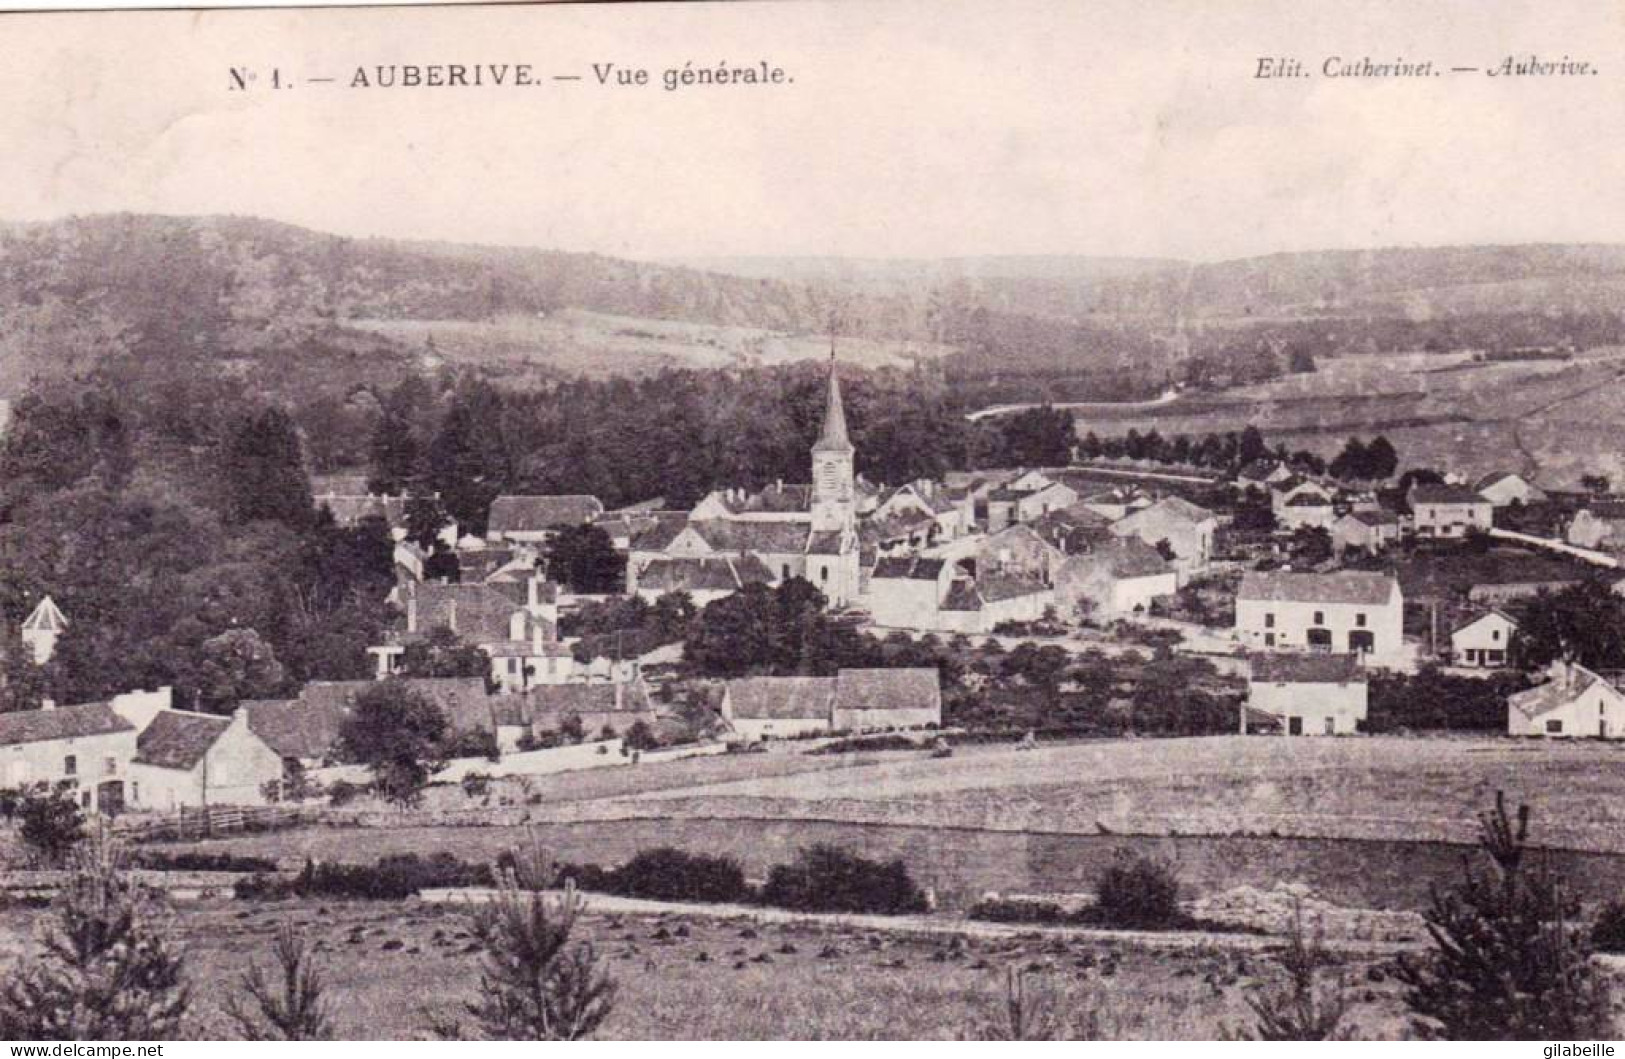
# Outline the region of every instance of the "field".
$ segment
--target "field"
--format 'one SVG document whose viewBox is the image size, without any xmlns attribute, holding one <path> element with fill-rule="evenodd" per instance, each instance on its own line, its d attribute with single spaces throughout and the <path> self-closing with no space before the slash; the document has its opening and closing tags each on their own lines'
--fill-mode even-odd
<svg viewBox="0 0 1625 1059">
<path fill-rule="evenodd" d="M 1260 427 L 1268 441 L 1333 457 L 1348 436 L 1386 435 L 1399 451 L 1402 467 L 1427 466 L 1451 469 L 1469 478 L 1503 468 L 1533 475 L 1552 487 L 1573 487 L 1582 473 L 1625 474 L 1613 429 L 1625 412 L 1625 349 L 1593 349 L 1569 362 L 1523 361 L 1472 363 L 1465 354 L 1371 354 L 1324 359 L 1314 372 L 1212 394 L 1192 395 L 1156 408 L 1080 414 L 1077 428 L 1104 436 L 1156 429 L 1165 436 L 1239 430 L 1250 423 Z"/>
<path fill-rule="evenodd" d="M 1034 990 L 1048 997 L 1051 1010 L 1076 1022 L 1075 1032 L 1110 1038 L 1213 1038 L 1225 1027 L 1246 1023 L 1245 995 L 1270 972 L 1260 955 L 1201 947 L 1173 953 L 1151 953 L 1089 941 L 1038 937 L 951 941 L 845 928 L 782 924 L 744 925 L 696 918 L 589 915 L 584 919 L 585 935 L 603 953 L 620 989 L 615 1012 L 598 1036 L 611 1039 L 950 1039 L 973 1035 L 995 1014 L 1006 966 L 1032 970 Z M 186 1037 L 210 1040 L 234 1034 L 221 1009 L 225 994 L 251 961 L 267 963 L 277 925 L 288 921 L 314 946 L 330 991 L 339 1037 L 349 1039 L 426 1038 L 431 1017 L 457 1016 L 478 981 L 478 955 L 471 952 L 463 914 L 441 905 L 300 901 L 267 903 L 225 902 L 179 907 L 171 927 L 186 950 L 197 1002 Z M 1365 962 L 1348 967 L 1361 1001 L 1352 1018 L 1363 1036 L 1394 1036 L 1403 1029 L 1395 984 L 1367 982 Z M 16 957 L 37 928 L 42 912 L 0 911 L 0 963 Z"/>
<path fill-rule="evenodd" d="M 1598 901 L 1625 889 L 1625 750 L 1593 742 L 1564 745 L 1481 738 L 1296 740 L 1217 737 L 1085 743 L 1018 751 L 1008 747 L 965 748 L 943 761 L 905 752 L 856 758 L 849 768 L 819 768 L 831 759 L 778 754 L 683 763 L 688 786 L 654 786 L 656 767 L 595 773 L 592 792 L 554 789 L 529 810 L 533 835 L 562 859 L 613 865 L 646 847 L 669 845 L 736 856 L 757 876 L 812 841 L 828 841 L 879 856 L 901 857 L 947 906 L 963 906 L 987 891 L 1082 891 L 1120 847 L 1143 849 L 1175 858 L 1194 893 L 1299 879 L 1338 903 L 1367 907 L 1419 907 L 1430 883 L 1455 876 L 1463 845 L 1475 840 L 1475 818 L 1499 789 L 1536 807 L 1535 840 L 1570 851 L 1564 862 L 1583 867 L 1583 897 Z M 523 827 L 431 828 L 404 822 L 402 828 L 318 829 L 213 840 L 205 845 L 288 859 L 370 860 L 389 852 L 446 850 L 471 859 L 489 858 L 528 836 Z"/>
<path fill-rule="evenodd" d="M 761 367 L 828 356 L 828 336 L 615 315 L 580 309 L 565 309 L 544 317 L 510 315 L 491 320 L 374 320 L 357 322 L 357 328 L 400 341 L 409 348 L 423 349 L 423 366 L 430 370 L 446 364 L 492 367 L 525 382 L 527 373 L 543 377 L 573 376 L 646 375 L 667 368 L 707 369 Z M 867 367 L 906 366 L 921 358 L 930 359 L 951 352 L 945 347 L 924 343 L 879 341 L 848 337 L 840 341 L 841 358 Z"/>
</svg>

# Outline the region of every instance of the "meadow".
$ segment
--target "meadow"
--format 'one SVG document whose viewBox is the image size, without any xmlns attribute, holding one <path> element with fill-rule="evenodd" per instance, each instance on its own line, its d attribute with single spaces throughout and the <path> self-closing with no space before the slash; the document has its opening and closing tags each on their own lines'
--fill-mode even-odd
<svg viewBox="0 0 1625 1059">
<path fill-rule="evenodd" d="M 580 925 L 619 984 L 615 1011 L 598 1036 L 608 1039 L 952 1039 L 976 1036 L 996 1015 L 1008 966 L 1030 972 L 1029 986 L 1059 1020 L 1072 1022 L 1071 1035 L 1111 1039 L 1208 1039 L 1248 1021 L 1245 997 L 1274 972 L 1260 953 L 1199 946 L 1176 952 L 1153 952 L 1111 943 L 1038 934 L 995 938 L 918 937 L 846 927 L 726 922 L 695 917 L 599 915 L 589 910 Z M 195 1004 L 186 1032 L 190 1040 L 236 1036 L 221 1007 L 251 961 L 268 967 L 272 940 L 279 925 L 289 923 L 312 946 L 326 982 L 338 1034 L 341 1039 L 422 1039 L 433 1017 L 457 1017 L 477 986 L 479 961 L 462 912 L 413 900 L 400 904 L 292 901 L 263 903 L 225 902 L 178 906 L 167 928 L 186 951 Z M 1393 1037 L 1405 1030 L 1397 987 L 1376 962 L 1360 958 L 1343 966 L 1358 999 L 1350 1019 L 1363 1037 Z M 24 955 L 45 912 L 0 911 L 0 963 Z"/>
</svg>

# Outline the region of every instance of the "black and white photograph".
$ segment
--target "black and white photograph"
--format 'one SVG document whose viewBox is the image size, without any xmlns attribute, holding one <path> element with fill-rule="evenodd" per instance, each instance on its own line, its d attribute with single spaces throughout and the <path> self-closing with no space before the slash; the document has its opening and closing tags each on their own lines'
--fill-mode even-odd
<svg viewBox="0 0 1625 1059">
<path fill-rule="evenodd" d="M 1537 1041 L 1553 1056 L 1608 1056 L 1625 1026 L 1625 11 L 1616 0 L 1437 2 L 1239 0 L 714 0 L 0 12 L 0 1042 L 705 1040 Z"/>
</svg>

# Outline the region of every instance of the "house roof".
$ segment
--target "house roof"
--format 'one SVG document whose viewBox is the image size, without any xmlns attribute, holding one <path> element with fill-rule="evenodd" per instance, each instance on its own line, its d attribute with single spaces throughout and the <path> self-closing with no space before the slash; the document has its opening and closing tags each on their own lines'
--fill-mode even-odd
<svg viewBox="0 0 1625 1059">
<path fill-rule="evenodd" d="M 810 555 L 839 555 L 844 553 L 846 538 L 842 531 L 815 531 L 809 535 L 806 551 Z"/>
<path fill-rule="evenodd" d="M 298 699 L 252 701 L 239 706 L 248 711 L 248 728 L 280 756 L 304 759 L 323 758 L 339 740 L 340 732 L 358 694 L 377 682 L 370 680 L 349 681 L 315 681 L 304 686 Z M 489 701 L 483 677 L 467 678 L 402 678 L 400 682 L 430 700 L 445 713 L 454 730 L 489 729 Z"/>
<path fill-rule="evenodd" d="M 1604 521 L 1618 521 L 1625 520 L 1625 501 L 1598 501 L 1587 504 L 1579 513 L 1588 515 L 1593 518 Z"/>
<path fill-rule="evenodd" d="M 1354 519 L 1368 526 L 1376 527 L 1398 524 L 1398 516 L 1389 510 L 1367 510 L 1350 511 L 1345 517 Z"/>
<path fill-rule="evenodd" d="M 363 474 L 340 474 L 312 475 L 310 481 L 312 492 L 318 499 L 325 495 L 354 496 L 363 496 L 369 493 L 367 476 Z"/>
<path fill-rule="evenodd" d="M 510 640 L 510 619 L 514 612 L 523 608 L 511 598 L 491 585 L 474 582 L 447 584 L 427 582 L 407 584 L 404 590 L 406 599 L 416 600 L 416 636 L 440 626 L 450 627 L 464 642 L 475 644 L 499 643 Z"/>
<path fill-rule="evenodd" d="M 770 485 L 747 497 L 736 509 L 741 513 L 798 513 L 811 511 L 812 486 L 808 484 L 786 484 L 781 482 Z"/>
<path fill-rule="evenodd" d="M 905 668 L 876 668 L 842 669 L 837 674 L 833 708 L 839 710 L 893 710 L 929 708 L 940 704 L 940 680 L 938 670 L 933 667 L 909 667 Z"/>
<path fill-rule="evenodd" d="M 1288 507 L 1324 507 L 1333 505 L 1331 500 L 1324 492 L 1304 491 L 1291 496 L 1284 504 Z"/>
<path fill-rule="evenodd" d="M 749 677 L 728 681 L 727 692 L 733 716 L 738 719 L 761 720 L 792 719 L 830 719 L 836 684 L 835 677 Z"/>
<path fill-rule="evenodd" d="M 1423 483 L 1412 486 L 1408 498 L 1412 504 L 1418 503 L 1487 504 L 1486 500 L 1475 490 L 1466 486 L 1443 483 Z"/>
<path fill-rule="evenodd" d="M 1504 481 L 1515 480 L 1529 484 L 1527 479 L 1514 472 L 1500 471 L 1488 474 L 1482 477 L 1474 484 L 1473 489 L 1479 493 Z"/>
<path fill-rule="evenodd" d="M 1367 681 L 1366 672 L 1355 655 L 1346 653 L 1307 653 L 1274 652 L 1255 654 L 1250 659 L 1250 679 L 1257 683 L 1341 684 Z"/>
<path fill-rule="evenodd" d="M 36 606 L 20 626 L 24 632 L 54 632 L 59 633 L 65 629 L 68 623 L 63 613 L 48 594 Z"/>
<path fill-rule="evenodd" d="M 1251 481 L 1263 481 L 1280 467 L 1279 461 L 1269 458 L 1260 458 L 1252 461 L 1243 467 L 1236 476 L 1240 479 Z"/>
<path fill-rule="evenodd" d="M 698 534 L 713 550 L 742 553 L 801 554 L 805 552 L 810 532 L 810 525 L 806 521 L 766 520 L 738 521 L 717 519 L 689 523 L 689 528 Z"/>
<path fill-rule="evenodd" d="M 580 494 L 559 495 L 499 495 L 491 504 L 488 516 L 488 534 L 519 532 L 538 532 L 555 527 L 587 523 L 604 512 L 603 504 L 595 496 Z"/>
<path fill-rule="evenodd" d="M 54 740 L 86 737 L 134 730 L 135 726 L 104 702 L 95 702 L 47 709 L 37 709 L 0 713 L 0 745 L 16 745 Z"/>
<path fill-rule="evenodd" d="M 653 516 L 652 522 L 639 529 L 631 539 L 629 548 L 636 551 L 663 551 L 688 525 L 688 516 L 684 513 L 667 513 L 663 512 Z"/>
<path fill-rule="evenodd" d="M 1532 688 L 1511 695 L 1507 700 L 1509 707 L 1532 719 L 1562 708 L 1598 683 L 1608 684 L 1597 673 L 1575 663 L 1568 677 L 1554 677 Z M 1620 694 L 1614 690 L 1616 697 Z"/>
<path fill-rule="evenodd" d="M 1398 583 L 1394 578 L 1381 573 L 1362 571 L 1339 571 L 1327 573 L 1276 571 L 1269 572 L 1251 571 L 1243 575 L 1238 592 L 1238 599 L 1265 601 L 1339 603 L 1374 606 L 1385 605 L 1398 596 Z"/>
<path fill-rule="evenodd" d="M 1139 538 L 1130 536 L 1118 539 L 1105 546 L 1096 553 L 1097 559 L 1106 565 L 1114 577 L 1123 579 L 1161 575 L 1170 571 L 1171 565 L 1156 549 Z"/>
<path fill-rule="evenodd" d="M 156 767 L 186 771 L 195 767 L 231 725 L 230 718 L 186 711 L 162 710 L 156 714 L 138 737 L 136 761 Z"/>
<path fill-rule="evenodd" d="M 566 714 L 647 713 L 655 710 L 646 685 L 641 680 L 617 684 L 611 683 L 542 685 L 532 687 L 520 695 L 494 696 L 492 703 L 500 724 L 531 725 L 539 719 L 554 720 Z"/>
<path fill-rule="evenodd" d="M 864 540 L 881 542 L 903 538 L 924 531 L 928 532 L 937 523 L 933 515 L 916 510 L 890 513 L 880 518 L 868 517 L 860 524 L 859 531 Z"/>
<path fill-rule="evenodd" d="M 1122 521 L 1151 519 L 1158 515 L 1179 520 L 1195 525 L 1216 520 L 1214 513 L 1181 497 L 1172 495 L 1162 498 L 1149 506 L 1126 516 Z"/>
<path fill-rule="evenodd" d="M 1462 632 L 1492 617 L 1498 617 L 1507 623 L 1514 629 L 1519 627 L 1519 622 L 1505 611 L 1495 608 L 1476 614 L 1476 615 L 1458 625 L 1451 632 L 1451 636 Z"/>
<path fill-rule="evenodd" d="M 637 584 L 641 590 L 665 592 L 678 591 L 733 591 L 752 583 L 771 583 L 774 575 L 756 555 L 747 555 L 742 557 L 673 557 L 652 559 L 638 571 Z"/>
<path fill-rule="evenodd" d="M 878 559 L 871 574 L 871 578 L 893 579 L 934 580 L 939 577 L 947 560 L 936 558 L 924 558 L 917 556 L 889 556 Z"/>
<path fill-rule="evenodd" d="M 405 520 L 406 498 L 393 496 L 317 494 L 313 498 L 314 507 L 328 509 L 336 522 L 341 525 L 352 525 L 370 517 L 380 518 L 391 527 L 401 525 Z"/>
<path fill-rule="evenodd" d="M 1111 520 L 1083 506 L 1075 505 L 1069 507 L 1053 510 L 1025 524 L 1047 543 L 1069 555 L 1084 550 L 1092 542 L 1104 541 L 1110 534 Z"/>
</svg>

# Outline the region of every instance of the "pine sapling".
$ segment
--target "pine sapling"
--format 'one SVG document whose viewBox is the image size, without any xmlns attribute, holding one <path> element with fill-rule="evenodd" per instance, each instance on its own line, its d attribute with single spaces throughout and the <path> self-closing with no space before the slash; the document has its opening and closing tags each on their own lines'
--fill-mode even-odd
<svg viewBox="0 0 1625 1059">
<path fill-rule="evenodd" d="M 225 1012 L 237 1025 L 245 1040 L 256 1041 L 332 1040 L 332 1026 L 324 996 L 325 986 L 308 947 L 289 925 L 283 924 L 278 930 L 274 953 L 281 975 L 279 986 L 273 986 L 256 962 L 241 978 L 241 990 L 253 1007 L 245 1003 L 242 995 L 228 996 Z"/>
</svg>

